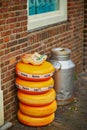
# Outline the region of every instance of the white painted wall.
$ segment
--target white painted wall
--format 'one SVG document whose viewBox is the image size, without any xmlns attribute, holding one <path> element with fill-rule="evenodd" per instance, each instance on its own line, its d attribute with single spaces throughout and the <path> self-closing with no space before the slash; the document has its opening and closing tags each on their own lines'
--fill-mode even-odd
<svg viewBox="0 0 87 130">
<path fill-rule="evenodd" d="M 0 126 L 4 124 L 4 113 L 3 100 L 3 91 L 1 89 L 1 66 L 0 68 Z"/>
</svg>

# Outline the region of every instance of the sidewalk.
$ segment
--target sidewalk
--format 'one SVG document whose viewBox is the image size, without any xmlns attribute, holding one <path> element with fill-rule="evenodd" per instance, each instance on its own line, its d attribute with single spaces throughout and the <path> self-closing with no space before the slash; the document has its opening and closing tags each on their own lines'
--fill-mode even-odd
<svg viewBox="0 0 87 130">
<path fill-rule="evenodd" d="M 18 122 L 16 123 L 14 123 L 13 127 L 8 130 L 87 130 L 87 74 L 83 73 L 79 75 L 78 78 L 75 82 L 74 93 L 75 91 L 75 98 L 74 102 L 68 105 L 64 106 L 62 106 L 58 107 L 57 112 L 56 110 L 56 115 L 55 119 L 53 123 L 48 125 L 49 126 L 39 127 L 32 127 L 26 126 Z"/>
</svg>

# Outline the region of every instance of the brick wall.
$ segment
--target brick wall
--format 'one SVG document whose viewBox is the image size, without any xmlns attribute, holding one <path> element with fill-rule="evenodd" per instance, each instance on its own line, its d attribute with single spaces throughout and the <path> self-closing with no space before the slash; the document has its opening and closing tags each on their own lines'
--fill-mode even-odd
<svg viewBox="0 0 87 130">
<path fill-rule="evenodd" d="M 86 70 L 87 72 L 87 1 L 85 0 L 84 1 L 84 70 Z"/>
<path fill-rule="evenodd" d="M 50 56 L 50 52 L 51 48 L 56 47 L 66 47 L 71 49 L 72 51 L 72 59 L 76 65 L 76 72 L 80 73 L 83 69 L 83 22 L 84 18 L 83 13 L 83 0 L 68 0 L 68 20 L 62 23 L 54 25 L 54 26 L 47 27 L 43 29 L 29 33 L 27 30 L 27 10 L 26 12 L 27 4 L 26 6 L 27 0 L 0 0 L 0 61 L 2 73 L 1 78 L 2 84 L 2 88 L 4 92 L 4 100 L 5 120 L 8 121 L 12 121 L 16 119 L 17 109 L 17 100 L 16 96 L 17 90 L 15 86 L 15 76 L 16 78 L 15 71 L 15 67 L 16 63 L 20 60 L 20 56 L 24 54 L 25 53 L 29 53 L 37 51 L 40 53 L 44 53 Z"/>
</svg>

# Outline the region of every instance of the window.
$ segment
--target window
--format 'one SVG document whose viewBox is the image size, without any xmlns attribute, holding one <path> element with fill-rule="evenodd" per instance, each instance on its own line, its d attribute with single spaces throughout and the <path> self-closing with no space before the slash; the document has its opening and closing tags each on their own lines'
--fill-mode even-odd
<svg viewBox="0 0 87 130">
<path fill-rule="evenodd" d="M 28 20 L 28 30 L 32 30 L 43 27 L 49 25 L 57 23 L 63 21 L 67 20 L 67 0 L 61 1 L 63 0 L 27 0 L 27 4 Z"/>
<path fill-rule="evenodd" d="M 43 13 L 54 11 L 58 10 L 59 6 L 59 0 L 29 0 L 28 14 L 31 15 L 37 15 Z"/>
</svg>

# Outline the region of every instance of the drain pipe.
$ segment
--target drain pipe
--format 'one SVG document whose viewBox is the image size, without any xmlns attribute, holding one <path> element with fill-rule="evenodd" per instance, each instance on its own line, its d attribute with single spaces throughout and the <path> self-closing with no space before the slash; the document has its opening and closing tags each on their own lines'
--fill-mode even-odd
<svg viewBox="0 0 87 130">
<path fill-rule="evenodd" d="M 5 124 L 4 119 L 4 110 L 3 97 L 3 91 L 1 89 L 1 66 L 0 68 L 0 130 L 6 130 L 12 126 L 12 123 L 10 122 L 6 122 Z"/>
<path fill-rule="evenodd" d="M 1 66 L 0 68 L 0 126 L 4 124 L 4 113 L 3 100 L 3 91 L 1 89 Z"/>
</svg>

